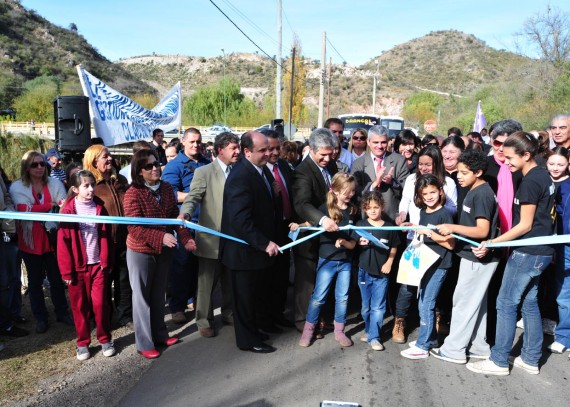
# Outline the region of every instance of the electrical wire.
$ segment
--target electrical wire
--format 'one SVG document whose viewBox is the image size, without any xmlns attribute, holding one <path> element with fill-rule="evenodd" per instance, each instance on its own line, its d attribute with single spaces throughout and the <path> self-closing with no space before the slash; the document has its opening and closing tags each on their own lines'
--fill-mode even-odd
<svg viewBox="0 0 570 407">
<path fill-rule="evenodd" d="M 223 10 L 219 9 L 221 8 L 212 0 L 209 1 L 234 25 L 248 40 L 266 56 L 277 65 L 281 67 L 285 72 L 289 71 L 280 63 L 273 58 L 245 33 Z"/>
<path fill-rule="evenodd" d="M 347 64 L 347 61 L 345 59 L 338 51 L 334 46 L 330 40 L 328 34 L 326 37 L 327 42 L 330 44 L 333 49 L 341 59 L 343 62 L 343 63 Z"/>
</svg>

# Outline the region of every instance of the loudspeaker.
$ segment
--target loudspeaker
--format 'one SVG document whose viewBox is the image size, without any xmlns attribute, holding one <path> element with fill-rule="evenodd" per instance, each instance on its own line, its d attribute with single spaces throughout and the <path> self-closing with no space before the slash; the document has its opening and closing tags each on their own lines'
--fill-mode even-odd
<svg viewBox="0 0 570 407">
<path fill-rule="evenodd" d="M 55 140 L 58 150 L 64 152 L 84 152 L 91 144 L 91 136 L 90 129 L 91 125 L 89 111 L 89 98 L 84 96 L 59 96 L 54 99 Z"/>
<path fill-rule="evenodd" d="M 280 137 L 284 137 L 284 120 L 282 119 L 272 119 L 271 122 L 271 129 L 275 131 L 279 134 Z"/>
</svg>

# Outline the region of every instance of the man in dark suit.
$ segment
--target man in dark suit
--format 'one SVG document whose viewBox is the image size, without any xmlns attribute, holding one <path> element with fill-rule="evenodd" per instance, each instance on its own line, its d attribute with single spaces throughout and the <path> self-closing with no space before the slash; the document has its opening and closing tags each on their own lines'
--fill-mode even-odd
<svg viewBox="0 0 570 407">
<path fill-rule="evenodd" d="M 351 172 L 355 177 L 357 181 L 357 196 L 361 197 L 362 192 L 377 188 L 381 193 L 384 199 L 384 211 L 393 221 L 397 215 L 399 205 L 405 180 L 409 174 L 409 171 L 403 156 L 397 153 L 391 153 L 386 150 L 388 143 L 388 132 L 385 126 L 375 125 L 368 130 L 368 145 L 370 150 L 370 154 L 366 154 L 358 159 L 353 163 Z"/>
<path fill-rule="evenodd" d="M 276 131 L 264 128 L 261 132 L 268 137 L 269 147 L 269 157 L 266 166 L 267 176 L 272 186 L 274 192 L 276 213 L 276 243 L 281 246 L 291 242 L 288 236 L 289 226 L 293 218 L 292 187 L 292 176 L 293 172 L 285 160 L 280 159 L 280 150 L 283 139 Z M 273 272 L 267 275 L 262 293 L 269 294 L 266 300 L 268 311 L 265 316 L 268 319 L 259 321 L 261 330 L 272 333 L 278 333 L 282 330 L 274 325 L 293 327 L 293 323 L 284 316 L 286 306 L 290 264 L 290 251 L 285 251 L 276 258 Z"/>
<path fill-rule="evenodd" d="M 269 273 L 274 262 L 274 258 L 279 252 L 279 247 L 275 242 L 275 209 L 271 187 L 264 173 L 263 169 L 269 157 L 269 147 L 267 137 L 260 133 L 252 131 L 242 135 L 240 144 L 243 157 L 231 171 L 225 184 L 224 193 L 221 232 L 246 241 L 247 245 L 227 239 L 220 239 L 220 261 L 231 270 L 233 298 L 233 311 L 236 342 L 239 349 L 259 353 L 269 353 L 276 350 L 263 342 L 256 323 L 256 287 L 261 273 Z"/>
<path fill-rule="evenodd" d="M 322 226 L 328 231 L 337 231 L 338 227 L 333 220 L 326 216 L 319 210 L 320 206 L 326 203 L 326 195 L 330 188 L 332 177 L 339 171 L 336 163 L 331 159 L 336 143 L 334 136 L 327 128 L 317 128 L 311 134 L 309 141 L 310 152 L 294 171 L 292 187 L 293 193 L 293 208 L 299 223 L 308 222 L 315 226 Z M 294 307 L 295 315 L 295 324 L 298 330 L 302 331 L 305 322 L 309 301 L 315 285 L 318 256 L 319 239 L 312 238 L 294 247 L 295 273 Z"/>
</svg>

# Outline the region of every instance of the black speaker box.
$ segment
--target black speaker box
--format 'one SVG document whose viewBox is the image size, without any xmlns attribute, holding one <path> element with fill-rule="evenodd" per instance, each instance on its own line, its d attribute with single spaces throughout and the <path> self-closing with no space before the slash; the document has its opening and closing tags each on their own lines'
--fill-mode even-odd
<svg viewBox="0 0 570 407">
<path fill-rule="evenodd" d="M 84 96 L 59 96 L 54 99 L 55 139 L 58 150 L 64 152 L 84 152 L 91 144 L 91 124 L 89 112 L 89 98 Z"/>
</svg>

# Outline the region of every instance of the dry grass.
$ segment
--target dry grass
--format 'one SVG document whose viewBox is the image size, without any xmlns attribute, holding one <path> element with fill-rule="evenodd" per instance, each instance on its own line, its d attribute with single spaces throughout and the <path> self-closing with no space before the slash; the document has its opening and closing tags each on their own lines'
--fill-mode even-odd
<svg viewBox="0 0 570 407">
<path fill-rule="evenodd" d="M 38 391 L 38 384 L 43 380 L 55 375 L 65 375 L 80 369 L 80 363 L 75 358 L 74 344 L 75 336 L 75 328 L 54 322 L 54 319 L 50 300 L 46 297 L 46 305 L 50 311 L 51 320 L 50 329 L 44 334 L 35 334 L 35 327 L 29 306 L 27 296 L 24 300 L 23 314 L 29 321 L 19 326 L 30 331 L 30 335 L 22 338 L 14 338 L 0 337 L 4 341 L 5 347 L 4 351 L 0 352 L 0 405 L 18 400 L 24 400 Z"/>
</svg>

